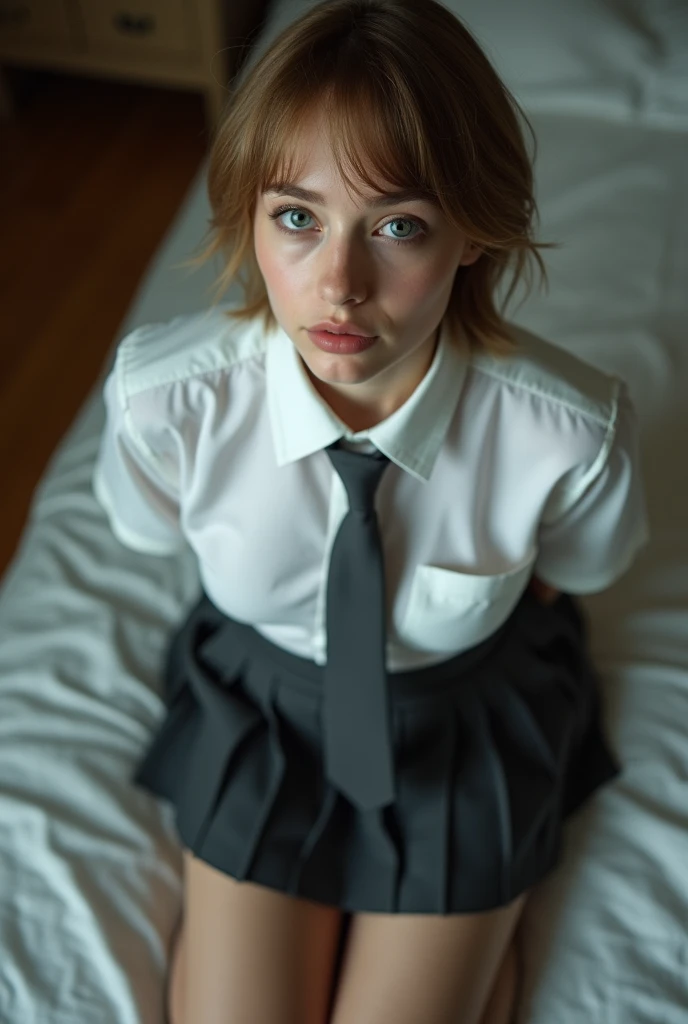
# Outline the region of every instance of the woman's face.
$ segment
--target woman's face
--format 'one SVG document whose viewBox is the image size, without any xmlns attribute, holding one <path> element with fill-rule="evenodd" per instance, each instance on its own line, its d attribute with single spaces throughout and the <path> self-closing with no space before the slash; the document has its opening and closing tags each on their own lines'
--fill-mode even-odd
<svg viewBox="0 0 688 1024">
<path fill-rule="evenodd" d="M 352 430 L 364 429 L 388 417 L 407 400 L 423 378 L 433 360 L 437 330 L 448 303 L 457 268 L 474 262 L 482 251 L 467 242 L 463 234 L 447 222 L 441 210 L 426 201 L 410 200 L 382 206 L 379 194 L 367 190 L 363 202 L 349 196 L 334 163 L 319 121 L 304 125 L 296 157 L 306 158 L 298 186 L 321 193 L 323 201 L 311 202 L 282 193 L 258 195 L 254 223 L 254 241 L 256 257 L 276 319 L 295 346 L 317 391 Z M 352 321 L 366 333 L 378 336 L 374 344 L 360 353 L 346 354 L 322 351 L 311 339 L 306 330 L 322 320 Z M 273 219 L 269 216 L 285 205 L 298 207 Z"/>
</svg>

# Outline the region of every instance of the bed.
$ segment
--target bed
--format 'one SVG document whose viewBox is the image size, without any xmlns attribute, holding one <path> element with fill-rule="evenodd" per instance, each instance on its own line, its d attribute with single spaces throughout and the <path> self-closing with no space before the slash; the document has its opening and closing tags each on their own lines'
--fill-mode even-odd
<svg viewBox="0 0 688 1024">
<path fill-rule="evenodd" d="M 551 286 L 510 307 L 512 320 L 627 381 L 638 413 L 651 538 L 629 572 L 608 591 L 581 599 L 589 618 L 592 654 L 602 674 L 608 734 L 624 766 L 623 774 L 569 821 L 562 865 L 534 892 L 519 929 L 524 974 L 517 1024 L 684 1024 L 688 1018 L 688 609 L 688 348 L 688 9 L 682 0 L 582 0 L 564 5 L 537 0 L 452 0 L 448 4 L 471 28 L 528 115 L 537 136 L 536 175 L 540 239 L 564 243 L 544 255 Z M 200 245 L 209 217 L 203 164 L 143 279 L 91 394 L 55 452 L 34 494 L 20 546 L 0 585 L 0 1021 L 8 1024 L 164 1024 L 164 980 L 181 902 L 181 855 L 170 810 L 130 784 L 131 773 L 163 713 L 160 661 L 166 637 L 195 599 L 199 582 L 190 550 L 171 557 L 145 556 L 124 548 L 114 537 L 92 490 L 92 472 L 104 416 L 102 386 L 118 341 L 134 327 L 202 310 L 209 304 L 217 261 L 195 272 L 178 267 Z M 296 0 L 276 0 L 255 39 L 246 67 L 306 5 Z"/>
</svg>

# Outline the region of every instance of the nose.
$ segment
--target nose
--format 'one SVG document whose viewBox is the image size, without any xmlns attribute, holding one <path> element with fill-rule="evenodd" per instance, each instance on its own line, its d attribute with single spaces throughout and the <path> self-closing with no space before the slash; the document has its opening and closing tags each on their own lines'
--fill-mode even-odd
<svg viewBox="0 0 688 1024">
<path fill-rule="evenodd" d="M 369 258 L 360 240 L 349 236 L 348 238 L 329 239 L 316 257 L 320 262 L 319 271 L 321 290 L 324 297 L 334 305 L 341 304 L 336 296 L 356 297 L 360 299 L 370 289 L 372 272 Z"/>
</svg>

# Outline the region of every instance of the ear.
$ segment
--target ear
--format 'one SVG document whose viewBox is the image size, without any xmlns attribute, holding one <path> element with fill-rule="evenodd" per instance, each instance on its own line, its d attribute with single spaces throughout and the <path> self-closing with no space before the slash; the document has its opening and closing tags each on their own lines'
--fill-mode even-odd
<svg viewBox="0 0 688 1024">
<path fill-rule="evenodd" d="M 479 257 L 482 254 L 483 250 L 473 243 L 468 243 L 462 255 L 459 265 L 467 266 L 473 264 Z"/>
</svg>

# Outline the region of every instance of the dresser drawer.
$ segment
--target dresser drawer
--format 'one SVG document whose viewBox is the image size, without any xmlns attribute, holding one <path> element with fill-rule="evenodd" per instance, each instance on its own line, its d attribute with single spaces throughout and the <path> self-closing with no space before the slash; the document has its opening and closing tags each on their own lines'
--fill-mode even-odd
<svg viewBox="0 0 688 1024">
<path fill-rule="evenodd" d="M 71 37 L 70 26 L 65 6 L 62 0 L 0 0 L 0 44 L 16 42 L 69 42 Z"/>
<path fill-rule="evenodd" d="M 90 52 L 126 52 L 133 55 L 151 51 L 173 54 L 197 53 L 199 44 L 194 5 L 183 0 L 78 0 L 84 27 L 87 46 Z"/>
</svg>

